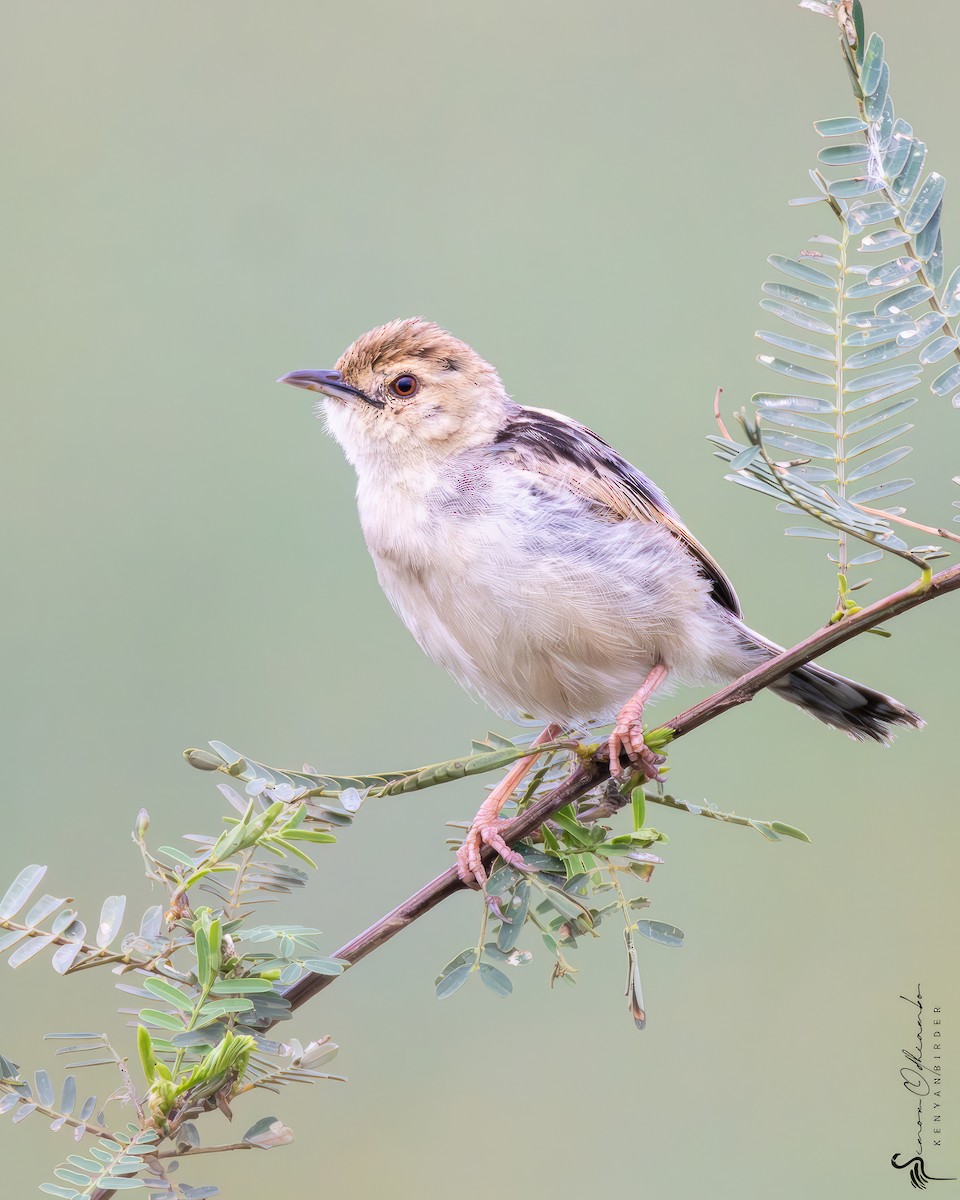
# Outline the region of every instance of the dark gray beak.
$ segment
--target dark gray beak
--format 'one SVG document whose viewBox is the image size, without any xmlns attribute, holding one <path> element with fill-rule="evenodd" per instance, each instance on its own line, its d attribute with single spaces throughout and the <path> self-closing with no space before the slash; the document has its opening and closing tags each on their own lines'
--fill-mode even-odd
<svg viewBox="0 0 960 1200">
<path fill-rule="evenodd" d="M 366 394 L 344 381 L 340 372 L 333 370 L 303 370 L 291 372 L 281 377 L 277 382 L 284 383 L 323 394 L 335 399 L 358 398 L 377 408 L 384 408 L 383 402 Z"/>
</svg>

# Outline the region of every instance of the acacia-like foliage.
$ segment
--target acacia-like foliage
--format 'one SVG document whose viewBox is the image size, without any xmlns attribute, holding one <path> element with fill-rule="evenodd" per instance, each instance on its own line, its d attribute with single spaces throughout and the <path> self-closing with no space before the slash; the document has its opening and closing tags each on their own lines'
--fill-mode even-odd
<svg viewBox="0 0 960 1200">
<path fill-rule="evenodd" d="M 797 258 L 773 255 L 767 260 L 783 278 L 764 283 L 760 307 L 780 325 L 755 334 L 766 346 L 757 361 L 790 385 L 783 391 L 754 394 L 755 414 L 740 413 L 747 446 L 725 435 L 714 439 L 718 454 L 731 464 L 730 480 L 777 499 L 780 512 L 817 519 L 817 524 L 790 525 L 786 534 L 834 542 L 828 556 L 839 574 L 837 617 L 855 609 L 850 571 L 880 559 L 885 552 L 908 559 L 922 570 L 946 553 L 940 544 L 910 545 L 895 527 L 919 529 L 955 541 L 957 535 L 906 520 L 902 502 L 888 503 L 914 485 L 911 477 L 892 474 L 912 451 L 904 440 L 914 424 L 902 419 L 919 401 L 918 389 L 925 386 L 936 397 L 949 395 L 960 406 L 960 345 L 953 320 L 960 314 L 960 268 L 953 271 L 945 285 L 942 225 L 945 178 L 934 170 L 926 173 L 927 147 L 894 109 L 883 39 L 875 33 L 865 40 L 860 0 L 810 0 L 803 5 L 840 22 L 840 46 L 852 87 L 855 113 L 817 121 L 813 127 L 828 144 L 818 154 L 820 166 L 809 171 L 817 192 L 790 203 L 826 207 L 834 219 L 835 232 L 816 235 Z M 869 549 L 851 553 L 851 539 L 867 543 Z M 776 451 L 787 451 L 793 461 L 774 461 Z"/>
<path fill-rule="evenodd" d="M 187 835 L 193 852 L 170 846 L 148 849 L 148 814 L 140 812 L 133 832 L 151 880 L 165 889 L 166 905 L 150 905 L 117 947 L 126 908 L 125 896 L 111 896 L 103 905 L 93 944 L 85 941 L 86 928 L 64 899 L 46 895 L 30 902 L 46 871 L 40 865 L 22 869 L 0 900 L 0 945 L 10 951 L 7 964 L 15 968 L 52 946 L 54 966 L 62 975 L 109 964 L 120 977 L 115 986 L 138 1004 L 120 1011 L 134 1019 L 136 1052 L 145 1081 L 143 1095 L 105 1035 L 85 1031 L 48 1034 L 69 1043 L 61 1052 L 77 1056 L 70 1069 L 110 1066 L 120 1075 L 120 1085 L 102 1105 L 93 1094 L 79 1105 L 75 1074 L 67 1074 L 58 1098 L 47 1072 L 37 1070 L 32 1086 L 9 1058 L 0 1056 L 0 1113 L 10 1112 L 15 1123 L 37 1114 L 48 1117 L 52 1129 L 71 1128 L 77 1140 L 92 1139 L 84 1155 L 69 1155 L 41 1191 L 70 1200 L 94 1195 L 99 1191 L 146 1187 L 151 1197 L 196 1200 L 219 1193 L 214 1185 L 196 1187 L 170 1179 L 173 1162 L 202 1148 L 194 1118 L 214 1107 L 231 1116 L 234 1099 L 256 1089 L 278 1090 L 283 1084 L 340 1078 L 318 1070 L 338 1049 L 327 1036 L 305 1047 L 268 1038 L 265 1032 L 291 1015 L 281 989 L 307 972 L 338 975 L 346 964 L 320 952 L 317 929 L 277 922 L 256 927 L 250 919 L 261 905 L 306 883 L 308 873 L 288 860 L 315 865 L 302 846 L 335 842 L 328 819 L 311 813 L 298 796 L 253 784 L 245 801 L 228 785 L 220 786 L 233 811 L 219 837 Z M 236 1145 L 266 1148 L 290 1141 L 292 1134 L 271 1115 L 255 1122 Z M 137 1122 L 107 1120 L 108 1103 L 120 1103 L 137 1115 Z M 346 812 L 326 805 L 324 814 Z"/>
</svg>

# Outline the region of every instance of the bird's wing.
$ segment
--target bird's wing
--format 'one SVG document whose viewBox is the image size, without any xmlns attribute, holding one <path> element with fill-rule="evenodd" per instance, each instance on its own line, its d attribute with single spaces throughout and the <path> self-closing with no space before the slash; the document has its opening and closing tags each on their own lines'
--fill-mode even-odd
<svg viewBox="0 0 960 1200">
<path fill-rule="evenodd" d="M 495 448 L 498 453 L 513 456 L 522 469 L 534 472 L 593 501 L 610 520 L 639 520 L 663 524 L 683 543 L 699 562 L 704 576 L 710 581 L 714 599 L 736 616 L 741 616 L 740 604 L 732 584 L 716 561 L 687 528 L 655 485 L 591 430 L 555 412 L 534 408 L 520 408 L 516 415 L 497 436 Z"/>
</svg>

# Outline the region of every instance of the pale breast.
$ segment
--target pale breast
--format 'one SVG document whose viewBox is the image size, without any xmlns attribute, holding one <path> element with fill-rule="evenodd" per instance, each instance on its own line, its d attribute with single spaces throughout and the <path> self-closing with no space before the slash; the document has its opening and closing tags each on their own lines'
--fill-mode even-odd
<svg viewBox="0 0 960 1200">
<path fill-rule="evenodd" d="M 432 479 L 399 481 L 358 493 L 362 525 L 385 594 L 424 651 L 502 715 L 526 714 L 571 725 L 610 720 L 656 662 L 664 660 L 678 679 L 699 680 L 718 673 L 713 661 L 718 625 L 724 624 L 692 557 L 664 527 L 651 522 L 601 520 L 579 496 L 565 494 L 501 463 L 474 456 L 452 465 Z"/>
</svg>

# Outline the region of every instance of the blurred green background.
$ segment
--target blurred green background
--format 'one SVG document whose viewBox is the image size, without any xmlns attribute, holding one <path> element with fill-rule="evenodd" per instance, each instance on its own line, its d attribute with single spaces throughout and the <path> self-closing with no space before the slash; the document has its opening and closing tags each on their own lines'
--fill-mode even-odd
<svg viewBox="0 0 960 1200">
<path fill-rule="evenodd" d="M 786 642 L 821 624 L 834 600 L 822 544 L 786 540 L 773 505 L 726 484 L 706 445 L 714 387 L 723 384 L 729 411 L 770 381 L 752 359 L 766 254 L 795 252 L 830 216 L 784 203 L 805 192 L 818 144 L 810 122 L 853 108 L 830 24 L 782 0 L 719 4 L 429 3 L 118 3 L 7 5 L 1 70 L 6 151 L 4 331 L 2 750 L 8 778 L 1 847 L 5 878 L 29 861 L 49 861 L 48 887 L 73 893 L 90 919 L 108 890 L 151 904 L 128 831 L 142 804 L 160 842 L 216 829 L 224 808 L 210 778 L 187 770 L 179 751 L 217 737 L 266 762 L 344 771 L 429 762 L 458 753 L 495 721 L 424 658 L 381 597 L 356 524 L 351 471 L 312 417 L 308 397 L 272 382 L 290 368 L 330 366 L 355 335 L 394 316 L 426 313 L 495 361 L 516 399 L 566 410 L 589 423 L 653 475 L 735 580 L 752 624 Z M 292 1033 L 335 1036 L 348 1086 L 329 1084 L 243 1104 L 238 1132 L 268 1111 L 283 1116 L 299 1140 L 271 1156 L 206 1158 L 182 1174 L 238 1197 L 309 1190 L 401 1200 L 493 1188 L 500 1197 L 638 1192 L 670 1197 L 902 1196 L 908 1180 L 888 1160 L 913 1148 L 911 1104 L 897 1073 L 913 1027 L 901 995 L 917 985 L 959 1030 L 958 882 L 951 851 L 960 830 L 949 747 L 956 735 L 955 600 L 897 620 L 892 641 L 864 637 L 829 660 L 921 709 L 930 726 L 886 751 L 846 741 L 768 697 L 699 731 L 672 754 L 671 788 L 689 800 L 800 824 L 814 843 L 768 845 L 749 831 L 657 811 L 655 821 L 674 838 L 653 881 L 651 915 L 687 931 L 682 954 L 643 944 L 648 1031 L 635 1034 L 622 1001 L 622 944 L 615 929 L 579 954 L 580 986 L 549 993 L 541 953 L 505 1002 L 472 985 L 443 1004 L 432 998 L 435 971 L 476 935 L 477 897 L 460 895 L 357 968 L 301 1013 Z M 475 782 L 369 806 L 336 847 L 322 850 L 315 884 L 291 908 L 334 948 L 447 865 L 444 820 L 471 816 L 481 790 Z M 873 0 L 866 16 L 885 35 L 898 110 L 931 145 L 930 165 L 960 180 L 952 86 L 960 15 L 955 0 Z M 107 974 L 62 981 L 40 959 L 0 978 L 3 1052 L 31 1068 L 53 1063 L 45 1029 L 122 1027 Z M 914 513 L 947 521 L 960 415 L 931 396 L 915 408 Z M 6 1194 L 27 1195 L 73 1145 L 37 1121 L 0 1127 Z M 945 1146 L 960 1127 L 960 1060 L 949 1041 L 944 1079 Z M 931 1173 L 960 1174 L 960 1141 L 926 1158 Z M 960 254 L 956 203 L 945 221 L 949 270 Z"/>
</svg>

